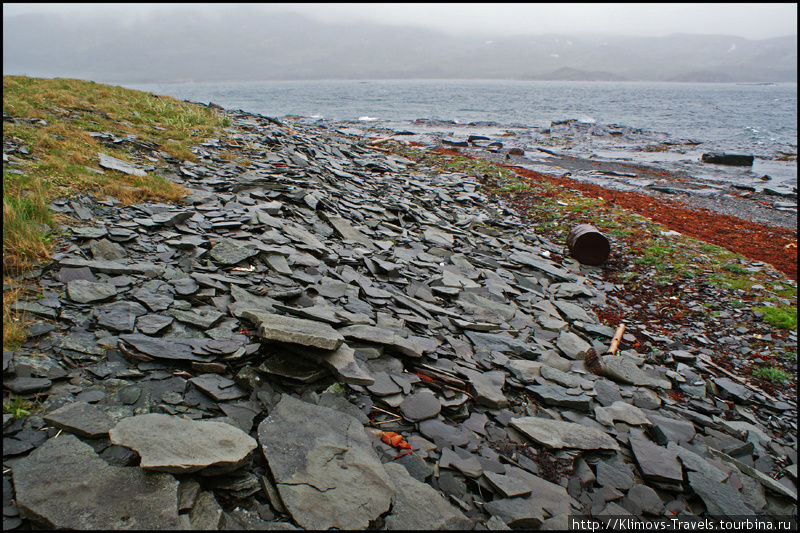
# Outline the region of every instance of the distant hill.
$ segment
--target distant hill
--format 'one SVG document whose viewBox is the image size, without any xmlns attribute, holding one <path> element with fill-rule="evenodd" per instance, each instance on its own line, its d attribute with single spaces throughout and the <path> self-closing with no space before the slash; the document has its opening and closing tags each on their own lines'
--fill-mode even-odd
<svg viewBox="0 0 800 533">
<path fill-rule="evenodd" d="M 55 15 L 22 15 L 3 18 L 3 73 L 45 77 L 66 76 L 106 82 L 205 81 L 318 79 L 456 78 L 520 79 L 775 82 L 797 81 L 797 37 L 793 36 L 761 40 L 750 40 L 734 36 L 678 34 L 654 38 L 591 35 L 573 36 L 558 35 L 478 37 L 450 35 L 422 28 L 348 23 L 322 23 L 297 14 L 268 14 L 249 6 L 237 6 L 213 17 L 183 8 L 158 13 L 140 21 L 122 21 L 98 16 L 78 18 Z"/>
</svg>

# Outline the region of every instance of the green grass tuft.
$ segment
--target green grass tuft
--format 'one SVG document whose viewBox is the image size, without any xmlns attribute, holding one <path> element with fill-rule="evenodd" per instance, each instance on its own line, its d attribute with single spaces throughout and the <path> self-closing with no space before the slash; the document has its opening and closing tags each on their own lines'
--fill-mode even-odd
<svg viewBox="0 0 800 533">
<path fill-rule="evenodd" d="M 764 321 L 772 325 L 782 329 L 794 330 L 797 329 L 797 308 L 787 306 L 773 307 L 763 306 L 761 307 L 754 307 L 753 311 L 759 312 L 764 314 Z"/>
<path fill-rule="evenodd" d="M 765 379 L 778 384 L 788 381 L 792 378 L 791 374 L 777 367 L 760 367 L 755 369 L 752 373 L 753 376 L 758 378 Z"/>
</svg>

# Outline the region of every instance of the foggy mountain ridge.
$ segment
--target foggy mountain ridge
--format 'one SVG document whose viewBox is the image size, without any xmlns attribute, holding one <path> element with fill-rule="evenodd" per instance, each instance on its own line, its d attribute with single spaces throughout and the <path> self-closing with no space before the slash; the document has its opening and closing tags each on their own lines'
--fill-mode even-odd
<svg viewBox="0 0 800 533">
<path fill-rule="evenodd" d="M 246 6 L 230 9 L 216 16 L 181 10 L 152 14 L 143 19 L 122 21 L 102 16 L 74 18 L 61 15 L 18 15 L 3 18 L 3 74 L 91 79 L 99 82 L 134 83 L 177 81 L 225 81 L 412 78 L 417 79 L 527 79 L 728 82 L 797 82 L 797 37 L 791 36 L 759 40 L 720 35 L 673 34 L 665 37 L 644 37 L 589 35 L 571 36 L 561 35 L 453 36 L 434 30 L 405 26 L 353 23 L 323 23 L 295 13 L 269 14 Z"/>
</svg>

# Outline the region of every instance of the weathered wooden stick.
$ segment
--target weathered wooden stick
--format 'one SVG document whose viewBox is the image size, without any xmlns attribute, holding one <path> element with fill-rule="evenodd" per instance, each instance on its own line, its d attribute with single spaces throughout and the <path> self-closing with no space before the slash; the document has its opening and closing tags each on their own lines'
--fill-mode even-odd
<svg viewBox="0 0 800 533">
<path fill-rule="evenodd" d="M 371 408 L 371 409 L 376 410 L 389 415 L 396 418 L 402 418 L 398 415 L 382 409 L 373 405 Z"/>
<path fill-rule="evenodd" d="M 613 337 L 609 348 L 607 352 L 611 354 L 616 354 L 619 350 L 619 343 L 620 343 L 625 330 L 625 324 L 621 323 L 618 327 Z"/>
</svg>

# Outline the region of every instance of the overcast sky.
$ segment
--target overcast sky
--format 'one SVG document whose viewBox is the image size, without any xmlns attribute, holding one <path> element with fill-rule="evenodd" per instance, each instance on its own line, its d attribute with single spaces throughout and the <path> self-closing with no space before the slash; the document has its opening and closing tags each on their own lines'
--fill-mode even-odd
<svg viewBox="0 0 800 533">
<path fill-rule="evenodd" d="M 483 33 L 490 35 L 561 33 L 565 34 L 594 33 L 645 36 L 662 36 L 674 33 L 712 34 L 735 35 L 756 40 L 797 34 L 797 3 L 723 4 L 627 4 L 591 4 L 449 3 L 442 4 L 416 3 L 325 4 L 249 4 L 265 11 L 293 11 L 327 22 L 359 21 L 421 26 L 454 34 Z M 192 9 L 209 12 L 228 8 L 234 4 L 37 4 L 3 3 L 3 16 L 28 13 L 113 14 L 128 20 L 167 8 Z"/>
</svg>

